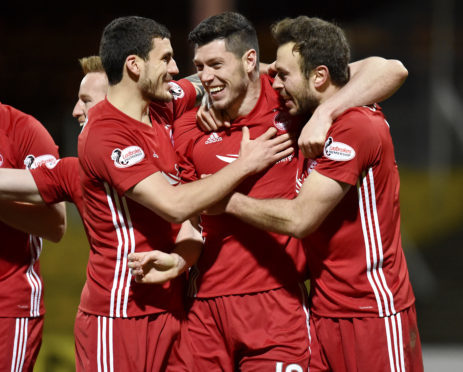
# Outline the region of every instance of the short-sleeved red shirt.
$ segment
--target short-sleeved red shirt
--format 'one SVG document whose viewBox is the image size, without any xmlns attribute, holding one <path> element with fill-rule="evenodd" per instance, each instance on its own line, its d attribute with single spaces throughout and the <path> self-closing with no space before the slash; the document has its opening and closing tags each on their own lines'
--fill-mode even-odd
<svg viewBox="0 0 463 372">
<path fill-rule="evenodd" d="M 305 277 L 306 261 L 302 246 L 299 240 L 283 235 L 264 231 L 247 224 L 232 216 L 224 214 L 217 216 L 202 216 L 202 223 L 205 240 L 203 252 L 197 264 L 199 274 L 194 285 L 197 297 L 211 297 L 235 294 L 253 293 L 278 288 L 300 282 Z M 179 155 L 182 177 L 187 181 L 198 179 L 202 174 L 215 173 L 238 157 L 242 135 L 242 127 L 247 126 L 250 131 L 251 138 L 256 138 L 271 127 L 276 127 L 281 133 L 296 129 L 299 124 L 291 116 L 281 109 L 278 94 L 272 89 L 272 80 L 264 74 L 261 78 L 261 91 L 259 99 L 252 111 L 247 115 L 234 120 L 230 129 L 205 134 L 196 127 L 195 111 L 187 113 L 174 122 L 174 139 L 176 150 Z M 236 190 L 256 198 L 293 198 L 295 194 L 297 159 L 293 154 L 274 165 L 267 170 L 244 181 Z"/>
<path fill-rule="evenodd" d="M 389 126 L 378 105 L 368 107 L 359 107 L 348 110 L 334 122 L 328 133 L 323 156 L 310 164 L 306 160 L 303 172 L 314 170 L 325 176 L 353 186 L 316 231 L 304 240 L 308 254 L 308 262 L 311 274 L 311 299 L 312 311 L 319 316 L 334 317 L 380 317 L 392 315 L 414 304 L 414 297 L 402 248 L 400 232 L 399 177 Z"/>
<path fill-rule="evenodd" d="M 36 317 L 44 314 L 43 297 L 43 285 L 39 265 L 39 258 L 42 248 L 42 242 L 41 238 L 20 231 L 0 222 L 0 234 L 2 241 L 0 245 L 0 317 Z M 8 105 L 0 104 L 0 168 L 31 169 L 48 162 L 55 162 L 58 157 L 58 148 L 50 135 L 38 120 Z"/>
<path fill-rule="evenodd" d="M 196 95 L 194 88 L 189 82 L 182 80 L 176 83 L 180 89 L 176 89 L 175 104 L 154 105 L 151 111 L 152 126 L 146 125 L 126 115 L 105 100 L 92 108 L 89 112 L 89 120 L 79 137 L 78 149 L 84 206 L 83 218 L 87 225 L 91 247 L 87 272 L 87 279 L 81 298 L 80 309 L 86 313 L 116 317 L 131 317 L 167 311 L 176 311 L 182 308 L 182 287 L 184 278 L 180 277 L 163 285 L 150 285 L 134 283 L 127 265 L 127 255 L 131 252 L 147 251 L 155 249 L 169 252 L 174 248 L 174 242 L 171 224 L 146 208 L 124 196 L 125 192 L 142 180 L 155 172 L 160 172 L 173 184 L 178 183 L 179 177 L 176 157 L 169 132 L 172 119 L 194 106 Z"/>
</svg>

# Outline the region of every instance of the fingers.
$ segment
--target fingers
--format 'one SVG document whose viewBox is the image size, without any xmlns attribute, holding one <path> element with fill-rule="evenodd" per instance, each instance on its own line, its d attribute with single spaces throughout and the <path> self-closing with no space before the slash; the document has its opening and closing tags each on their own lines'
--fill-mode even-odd
<svg viewBox="0 0 463 372">
<path fill-rule="evenodd" d="M 284 134 L 279 135 L 269 140 L 268 140 L 270 144 L 275 146 L 276 145 L 289 141 L 291 145 L 292 141 L 291 137 L 288 133 L 284 133 Z"/>
<path fill-rule="evenodd" d="M 274 160 L 275 162 L 285 158 L 289 156 L 294 152 L 294 148 L 293 147 L 289 147 L 275 154 Z"/>
<path fill-rule="evenodd" d="M 270 127 L 267 131 L 258 137 L 256 139 L 264 141 L 268 140 L 272 138 L 276 135 L 277 131 L 278 130 L 274 127 Z M 248 139 L 249 137 L 249 129 L 246 127 L 248 130 Z"/>
<path fill-rule="evenodd" d="M 205 106 L 201 106 L 198 110 L 196 116 L 198 124 L 202 130 L 207 132 L 216 130 L 216 125 L 213 118 L 212 117 L 210 111 Z"/>
<path fill-rule="evenodd" d="M 242 141 L 249 141 L 250 139 L 250 135 L 249 128 L 245 126 L 245 127 L 242 128 Z"/>
<path fill-rule="evenodd" d="M 314 159 L 322 155 L 323 153 L 324 146 L 324 142 L 319 141 L 317 142 L 306 142 L 300 139 L 298 141 L 298 145 L 304 157 Z"/>
<path fill-rule="evenodd" d="M 292 144 L 293 143 L 291 139 L 287 139 L 286 141 L 275 144 L 272 146 L 275 152 L 278 153 L 287 149 L 292 149 L 294 152 L 294 147 L 293 149 Z"/>
</svg>

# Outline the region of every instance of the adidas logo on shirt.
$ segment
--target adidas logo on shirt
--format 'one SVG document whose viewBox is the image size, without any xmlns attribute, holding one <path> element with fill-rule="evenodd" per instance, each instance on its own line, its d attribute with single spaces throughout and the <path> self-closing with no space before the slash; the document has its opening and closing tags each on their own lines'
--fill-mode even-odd
<svg viewBox="0 0 463 372">
<path fill-rule="evenodd" d="M 205 142 L 205 144 L 209 144 L 219 142 L 223 140 L 218 134 L 214 132 L 214 133 L 211 134 Z"/>
</svg>

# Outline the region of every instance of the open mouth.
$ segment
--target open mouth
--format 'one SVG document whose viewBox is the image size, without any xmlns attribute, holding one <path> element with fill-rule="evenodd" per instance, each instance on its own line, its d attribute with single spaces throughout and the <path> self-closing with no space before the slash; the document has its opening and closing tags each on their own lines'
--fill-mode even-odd
<svg viewBox="0 0 463 372">
<path fill-rule="evenodd" d="M 209 88 L 209 92 L 211 96 L 213 96 L 224 90 L 225 86 L 219 86 L 215 87 Z"/>
</svg>

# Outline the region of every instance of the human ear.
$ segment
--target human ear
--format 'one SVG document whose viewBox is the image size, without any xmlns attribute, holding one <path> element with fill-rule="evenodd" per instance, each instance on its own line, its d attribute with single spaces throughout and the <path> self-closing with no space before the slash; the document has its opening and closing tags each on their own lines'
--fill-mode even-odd
<svg viewBox="0 0 463 372">
<path fill-rule="evenodd" d="M 126 58 L 125 62 L 125 66 L 128 72 L 133 75 L 138 76 L 140 75 L 141 67 L 141 62 L 140 64 L 141 59 L 135 55 L 130 55 Z"/>
<path fill-rule="evenodd" d="M 247 74 L 255 70 L 257 62 L 257 54 L 255 50 L 251 49 L 244 53 L 244 54 L 242 58 Z"/>
<path fill-rule="evenodd" d="M 313 83 L 315 88 L 318 88 L 322 86 L 326 83 L 329 78 L 330 74 L 329 75 L 329 70 L 326 65 L 322 65 L 318 66 L 313 70 L 312 75 Z"/>
</svg>

